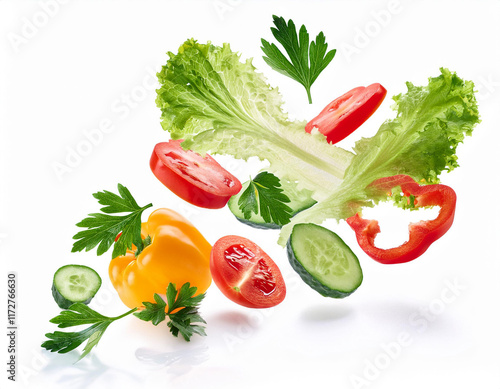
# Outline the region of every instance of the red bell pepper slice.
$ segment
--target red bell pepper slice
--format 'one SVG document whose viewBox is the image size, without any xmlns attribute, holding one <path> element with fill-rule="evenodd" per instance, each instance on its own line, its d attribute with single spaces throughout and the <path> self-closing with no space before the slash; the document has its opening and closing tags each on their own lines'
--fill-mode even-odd
<svg viewBox="0 0 500 389">
<path fill-rule="evenodd" d="M 358 243 L 365 253 L 378 262 L 385 264 L 394 264 L 412 261 L 424 253 L 430 245 L 446 233 L 453 223 L 456 203 L 456 195 L 453 189 L 447 186 L 439 184 L 433 185 L 419 185 L 408 175 L 398 175 L 379 179 L 370 184 L 369 188 L 375 191 L 383 191 L 391 194 L 392 189 L 399 186 L 409 202 L 412 195 L 416 207 L 435 206 L 441 206 L 437 219 L 409 224 L 409 240 L 400 246 L 389 249 L 382 249 L 375 247 L 374 242 L 376 236 L 380 231 L 378 221 L 364 219 L 358 214 L 347 219 L 347 222 L 355 232 Z"/>
</svg>

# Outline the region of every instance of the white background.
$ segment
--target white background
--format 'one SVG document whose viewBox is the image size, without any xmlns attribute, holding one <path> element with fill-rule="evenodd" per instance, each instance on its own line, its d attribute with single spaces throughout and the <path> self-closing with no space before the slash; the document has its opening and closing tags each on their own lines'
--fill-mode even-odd
<svg viewBox="0 0 500 389">
<path fill-rule="evenodd" d="M 117 388 L 146 387 L 193 388 L 198 387 L 237 388 L 315 385 L 332 388 L 500 388 L 499 284 L 498 167 L 500 80 L 500 1 L 252 1 L 248 0 L 166 1 L 0 1 L 0 161 L 0 238 L 2 307 L 6 302 L 7 271 L 18 272 L 18 360 L 17 383 L 6 380 L 7 345 L 5 336 L 0 348 L 0 386 L 26 388 Z M 169 138 L 160 128 L 160 112 L 155 105 L 156 71 L 185 39 L 192 37 L 219 45 L 226 41 L 245 58 L 254 57 L 254 63 L 283 94 L 290 116 L 308 120 L 334 98 L 356 86 L 379 82 L 388 89 L 388 97 L 372 118 L 340 145 L 348 148 L 361 136 L 372 136 L 383 121 L 392 116 L 390 96 L 405 91 L 405 81 L 423 84 L 443 66 L 476 83 L 482 123 L 458 150 L 460 168 L 442 176 L 442 182 L 453 187 L 458 195 L 456 219 L 452 229 L 420 258 L 402 266 L 383 266 L 363 254 L 345 223 L 324 223 L 341 235 L 359 257 L 366 278 L 357 292 L 342 301 L 324 298 L 306 286 L 290 269 L 283 249 L 276 244 L 277 231 L 257 231 L 237 222 L 227 208 L 216 210 L 197 209 L 178 199 L 153 177 L 147 164 L 154 144 Z M 276 260 L 287 280 L 288 292 L 284 303 L 271 310 L 250 310 L 226 300 L 213 284 L 201 309 L 207 323 L 208 337 L 194 337 L 190 343 L 171 337 L 164 322 L 158 328 L 129 316 L 111 325 L 93 354 L 76 364 L 80 350 L 64 355 L 47 353 L 39 347 L 46 333 L 57 329 L 48 320 L 59 313 L 49 291 L 54 270 L 67 263 L 91 265 L 103 276 L 103 287 L 90 306 L 111 317 L 126 311 L 106 277 L 109 253 L 97 258 L 94 252 L 71 254 L 72 236 L 78 231 L 74 224 L 98 207 L 91 194 L 102 189 L 115 190 L 118 182 L 128 187 L 139 203 L 172 208 L 187 216 L 212 243 L 226 234 L 239 234 L 254 240 Z M 314 104 L 309 107 L 303 87 L 268 68 L 261 58 L 260 38 L 269 39 L 273 13 L 306 25 L 313 36 L 322 30 L 337 55 L 312 88 Z M 409 220 L 405 214 L 378 210 L 387 245 L 404 242 L 405 236 L 387 233 L 390 224 L 403 233 Z M 217 158 L 244 182 L 258 167 L 227 158 Z M 86 134 L 99 132 L 89 149 Z M 53 166 L 66 165 L 73 165 L 59 175 Z M 7 332 L 5 307 L 0 322 Z M 104 134 L 102 127 L 111 124 L 113 128 Z M 69 157 L 78 150 L 85 156 Z"/>
</svg>

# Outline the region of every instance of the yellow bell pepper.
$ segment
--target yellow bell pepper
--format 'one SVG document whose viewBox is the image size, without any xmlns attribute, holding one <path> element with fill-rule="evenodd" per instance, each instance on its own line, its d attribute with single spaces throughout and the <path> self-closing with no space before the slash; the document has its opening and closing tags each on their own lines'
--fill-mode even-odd
<svg viewBox="0 0 500 389">
<path fill-rule="evenodd" d="M 199 231 L 184 217 L 172 210 L 162 208 L 152 212 L 146 223 L 142 223 L 141 235 L 143 239 L 150 237 L 151 241 L 136 257 L 135 251 L 128 250 L 126 254 L 112 259 L 109 268 L 110 279 L 124 304 L 130 308 L 141 307 L 145 301 L 154 302 L 154 294 L 165 295 L 168 284 L 173 283 L 179 288 L 186 282 L 198 288 L 197 294 L 204 293 L 211 284 L 210 259 L 211 246 Z"/>
</svg>

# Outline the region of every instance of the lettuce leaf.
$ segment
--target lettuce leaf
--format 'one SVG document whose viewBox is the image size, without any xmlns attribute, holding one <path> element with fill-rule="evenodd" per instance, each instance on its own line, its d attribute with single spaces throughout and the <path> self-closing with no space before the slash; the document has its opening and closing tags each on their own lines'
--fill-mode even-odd
<svg viewBox="0 0 500 389">
<path fill-rule="evenodd" d="M 290 121 L 283 109 L 283 101 L 277 89 L 270 86 L 249 60 L 242 62 L 239 54 L 232 51 L 229 45 L 215 46 L 209 43 L 201 44 L 191 38 L 181 46 L 177 54 L 169 53 L 169 60 L 158 75 L 161 87 L 157 92 L 157 104 L 162 112 L 162 125 L 173 139 L 184 139 L 182 146 L 201 153 L 226 154 L 245 160 L 255 156 L 270 163 L 266 170 L 285 180 L 297 182 L 299 189 L 309 189 L 317 203 L 312 207 L 299 213 L 282 229 L 279 243 L 284 246 L 294 224 L 302 222 L 321 223 L 327 219 L 341 220 L 352 216 L 366 206 L 373 206 L 378 202 L 386 199 L 385 195 L 370 193 L 366 189 L 369 184 L 378 178 L 407 173 L 419 182 L 437 183 L 441 173 L 457 168 L 456 148 L 480 121 L 472 82 L 463 80 L 447 69 L 442 69 L 438 77 L 430 78 L 427 86 L 417 86 L 407 82 L 408 92 L 394 96 L 396 117 L 383 123 L 377 133 L 372 138 L 362 138 L 356 143 L 353 153 L 327 143 L 322 134 L 311 135 L 304 131 L 305 121 Z"/>
<path fill-rule="evenodd" d="M 254 155 L 271 164 L 266 170 L 284 179 L 298 182 L 298 187 L 311 190 L 316 201 L 326 196 L 341 183 L 345 170 L 351 162 L 353 154 L 341 148 L 329 145 L 322 134 L 311 135 L 304 132 L 305 122 L 288 120 L 288 116 L 282 109 L 283 101 L 277 89 L 270 86 L 249 60 L 241 63 L 239 55 L 231 50 L 228 43 L 220 47 L 209 44 L 200 44 L 192 39 L 185 42 L 179 49 L 177 54 L 169 53 L 170 58 L 157 77 L 162 87 L 157 91 L 157 104 L 162 112 L 162 127 L 170 133 L 172 139 L 184 139 L 182 146 L 200 153 L 223 154 L 246 160 Z"/>
<path fill-rule="evenodd" d="M 376 134 L 370 138 L 363 138 L 356 143 L 354 150 L 356 154 L 346 171 L 342 184 L 328 196 L 310 208 L 298 214 L 281 231 L 279 244 L 285 244 L 294 225 L 303 222 L 320 223 L 327 219 L 341 220 L 352 216 L 366 206 L 370 207 L 387 198 L 385 195 L 378 195 L 366 189 L 368 185 L 378 178 L 402 174 L 406 174 L 423 183 L 439 183 L 438 176 L 444 171 L 450 171 L 458 167 L 456 148 L 466 135 L 471 135 L 475 125 L 480 121 L 473 83 L 469 81 L 464 81 L 447 69 L 441 69 L 441 73 L 438 77 L 430 78 L 428 86 L 415 86 L 408 81 L 407 85 L 408 91 L 393 98 L 395 102 L 393 108 L 397 113 L 395 119 L 385 121 Z"/>
</svg>

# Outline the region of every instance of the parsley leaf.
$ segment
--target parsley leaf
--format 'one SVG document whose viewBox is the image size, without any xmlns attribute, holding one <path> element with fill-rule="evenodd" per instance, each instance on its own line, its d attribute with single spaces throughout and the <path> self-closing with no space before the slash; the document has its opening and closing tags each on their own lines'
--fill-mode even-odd
<svg viewBox="0 0 500 389">
<path fill-rule="evenodd" d="M 180 333 L 186 341 L 190 341 L 191 335 L 196 334 L 203 336 L 206 335 L 204 326 L 194 323 L 207 323 L 198 313 L 198 306 L 205 296 L 205 293 L 195 296 L 197 289 L 196 287 L 191 287 L 189 282 L 184 284 L 178 291 L 174 283 L 169 283 L 166 292 L 166 303 L 161 296 L 155 293 L 154 298 L 157 303 L 143 302 L 145 309 L 139 312 L 134 313 L 135 316 L 144 321 L 150 321 L 156 326 L 168 316 L 169 320 L 167 324 L 172 334 L 177 337 Z M 168 303 L 168 308 L 165 312 L 165 310 Z"/>
<path fill-rule="evenodd" d="M 141 217 L 144 210 L 152 206 L 152 203 L 142 207 L 139 206 L 127 188 L 118 183 L 118 189 L 119 195 L 106 191 L 94 193 L 93 195 L 103 207 L 101 209 L 102 213 L 92 213 L 80 222 L 75 225 L 88 229 L 79 232 L 72 238 L 77 240 L 72 247 L 72 252 L 76 252 L 84 250 L 88 251 L 97 246 L 97 255 L 101 255 L 107 251 L 114 243 L 112 258 L 125 254 L 128 249 L 132 249 L 132 245 L 136 246 L 139 252 L 143 249 L 144 245 L 141 235 Z M 123 215 L 113 215 L 118 213 L 123 213 Z M 119 234 L 119 238 L 115 241 Z"/>
<path fill-rule="evenodd" d="M 309 43 L 309 35 L 304 25 L 301 26 L 298 36 L 294 22 L 290 19 L 287 24 L 284 18 L 273 15 L 273 20 L 276 28 L 271 28 L 272 33 L 276 39 L 283 47 L 288 55 L 289 59 L 285 56 L 275 44 L 271 44 L 263 39 L 261 48 L 265 55 L 263 58 L 268 65 L 276 71 L 289 77 L 300 83 L 305 87 L 308 97 L 309 103 L 312 103 L 311 93 L 310 88 L 319 75 L 334 58 L 336 50 L 334 49 L 327 52 L 328 45 L 325 41 L 325 37 L 323 31 L 317 35 L 316 40 Z"/>
<path fill-rule="evenodd" d="M 167 305 L 160 295 L 154 293 L 154 299 L 156 303 L 147 302 L 143 302 L 145 309 L 139 312 L 136 312 L 134 315 L 140 319 L 146 321 L 151 321 L 153 325 L 157 326 L 160 323 L 165 320 L 166 316 L 165 309 Z"/>
<path fill-rule="evenodd" d="M 41 346 L 51 352 L 66 353 L 73 350 L 88 340 L 79 359 L 80 360 L 90 353 L 93 347 L 97 345 L 105 331 L 111 323 L 136 311 L 137 307 L 117 317 L 110 317 L 104 316 L 93 310 L 83 303 L 76 303 L 71 305 L 68 309 L 61 312 L 59 316 L 54 317 L 50 322 L 58 325 L 59 329 L 87 324 L 92 324 L 91 326 L 79 332 L 67 332 L 57 331 L 45 334 L 50 340 L 44 342 Z"/>
<path fill-rule="evenodd" d="M 286 203 L 290 202 L 289 197 L 283 193 L 279 178 L 268 172 L 261 172 L 253 179 L 251 179 L 249 184 L 238 200 L 238 204 L 246 219 L 250 219 L 252 213 L 257 214 L 259 213 L 266 223 L 275 223 L 279 225 L 284 225 L 288 223 L 293 215 L 293 211 Z"/>
</svg>

